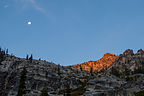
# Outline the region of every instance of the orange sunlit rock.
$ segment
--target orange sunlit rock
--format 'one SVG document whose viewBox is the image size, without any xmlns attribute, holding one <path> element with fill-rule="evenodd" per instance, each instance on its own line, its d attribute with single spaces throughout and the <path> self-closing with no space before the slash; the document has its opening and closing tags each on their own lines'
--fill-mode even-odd
<svg viewBox="0 0 144 96">
<path fill-rule="evenodd" d="M 107 53 L 105 54 L 104 55 L 100 60 L 96 61 L 89 61 L 81 64 L 73 65 L 71 66 L 78 68 L 79 70 L 81 66 L 83 70 L 85 70 L 90 71 L 91 69 L 91 67 L 93 67 L 93 71 L 99 71 L 103 69 L 108 68 L 110 65 L 111 67 L 111 65 L 119 56 L 114 55 L 114 54 Z"/>
</svg>

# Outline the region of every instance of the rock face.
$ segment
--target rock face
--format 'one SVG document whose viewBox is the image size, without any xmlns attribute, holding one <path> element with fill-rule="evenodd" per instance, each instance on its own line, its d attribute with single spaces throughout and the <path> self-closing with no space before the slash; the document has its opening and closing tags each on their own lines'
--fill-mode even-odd
<svg viewBox="0 0 144 96">
<path fill-rule="evenodd" d="M 113 75 L 109 75 L 99 74 L 96 76 L 94 76 L 94 78 L 89 80 L 87 83 L 86 88 L 85 94 L 83 95 L 90 96 L 135 96 L 135 92 L 136 93 L 144 89 L 144 74 L 135 74 L 130 76 L 131 78 L 132 79 L 128 80 L 124 78 L 119 78 Z M 142 96 L 144 95 L 139 95 Z"/>
<path fill-rule="evenodd" d="M 88 61 L 88 62 L 76 65 L 72 65 L 72 66 L 78 68 L 79 70 L 82 66 L 83 71 L 84 70 L 90 71 L 92 66 L 94 72 L 95 71 L 99 71 L 103 69 L 107 68 L 113 64 L 111 63 L 115 63 L 114 62 L 119 56 L 114 55 L 114 54 L 107 53 L 105 54 L 104 55 L 100 60 L 96 61 Z"/>
<path fill-rule="evenodd" d="M 112 65 L 103 72 L 99 73 L 87 82 L 87 85 L 85 95 L 88 96 L 135 96 L 135 93 L 139 92 L 144 90 L 144 51 L 141 49 L 137 51 L 134 55 L 133 50 L 128 49 L 115 60 Z M 144 96 L 142 95 L 137 95 L 140 96 Z"/>
<path fill-rule="evenodd" d="M 16 96 L 18 92 L 21 82 L 21 80 L 26 80 L 22 83 L 25 84 L 25 90 L 26 94 L 23 96 L 40 96 L 41 91 L 46 85 L 48 93 L 51 96 L 63 96 L 65 93 L 70 92 L 71 96 L 134 96 L 138 92 L 142 92 L 144 89 L 144 51 L 141 49 L 136 52 L 138 53 L 133 53 L 133 50 L 128 49 L 122 54 L 118 56 L 108 53 L 103 56 L 103 58 L 97 61 L 90 61 L 86 63 L 84 63 L 80 65 L 73 65 L 76 67 L 70 66 L 63 66 L 57 65 L 51 62 L 47 62 L 43 60 L 37 60 L 30 58 L 32 59 L 19 58 L 8 54 L 1 50 L 0 51 L 0 96 Z M 89 72 L 93 65 L 93 69 L 98 71 L 100 72 L 94 73 L 96 72 Z M 26 75 L 22 77 L 22 73 L 25 68 L 27 70 Z M 79 70 L 79 66 L 83 66 L 83 71 Z M 26 79 L 21 78 L 26 76 Z M 102 71 L 99 70 L 105 69 Z"/>
<path fill-rule="evenodd" d="M 21 76 L 21 73 L 24 67 L 25 67 L 27 71 L 25 84 L 26 88 L 26 96 L 40 96 L 41 90 L 45 87 L 43 86 L 47 86 L 48 93 L 51 94 L 62 94 L 63 96 L 64 92 L 61 90 L 66 90 L 68 85 L 72 89 L 74 89 L 79 87 L 84 83 L 80 80 L 85 80 L 85 78 L 83 77 L 89 76 L 89 72 L 85 71 L 81 71 L 78 69 L 74 67 L 70 66 L 63 66 L 57 65 L 51 62 L 47 62 L 42 60 L 35 60 L 33 59 L 31 63 L 30 60 L 28 60 L 21 58 L 17 58 L 17 57 L 6 54 L 2 54 L 4 55 L 0 56 L 5 58 L 3 59 L 0 58 L 1 62 L 0 63 L 0 96 L 16 96 L 18 92 Z"/>
<path fill-rule="evenodd" d="M 119 56 L 119 57 L 113 64 L 110 68 L 110 70 L 113 66 L 113 68 L 117 68 L 119 71 L 121 75 L 124 71 L 128 70 L 126 71 L 130 71 L 131 74 L 135 71 L 139 69 L 140 70 L 142 70 L 138 68 L 142 68 L 144 65 L 144 51 L 141 49 L 137 51 L 138 52 L 134 54 L 133 52 L 134 51 L 129 49 L 127 50 L 122 54 Z"/>
</svg>

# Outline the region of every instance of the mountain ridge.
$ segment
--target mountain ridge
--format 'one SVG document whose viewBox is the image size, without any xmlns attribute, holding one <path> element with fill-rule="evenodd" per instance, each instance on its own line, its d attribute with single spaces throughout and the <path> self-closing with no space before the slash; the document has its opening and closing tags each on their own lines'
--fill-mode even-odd
<svg viewBox="0 0 144 96">
<path fill-rule="evenodd" d="M 101 71 L 101 70 L 106 68 L 110 66 L 111 66 L 111 64 L 120 56 L 118 55 L 113 54 L 108 53 L 104 54 L 104 56 L 100 59 L 96 61 L 90 61 L 75 65 L 70 65 L 79 69 L 83 68 L 81 69 L 83 70 L 90 71 L 91 69 L 91 67 L 93 67 L 93 71 Z"/>
<path fill-rule="evenodd" d="M 104 96 L 140 96 L 136 94 L 143 94 L 144 86 L 144 51 L 141 49 L 136 52 L 138 53 L 133 53 L 133 50 L 129 49 L 119 55 L 116 55 L 108 53 L 104 54 L 103 58 L 97 61 L 88 61 L 91 65 L 87 68 L 91 68 L 97 65 L 98 65 L 102 64 L 100 69 L 102 70 L 96 72 L 92 71 L 81 70 L 81 69 L 71 66 L 63 66 L 42 60 L 38 60 L 31 58 L 34 56 L 23 58 L 19 58 L 12 55 L 9 55 L 7 52 L 0 50 L 0 96 L 17 96 L 22 85 L 26 87 L 21 90 L 25 92 L 25 96 L 40 96 L 42 93 L 44 89 L 49 96 Z M 25 75 L 21 73 L 25 72 Z M 109 64 L 106 63 L 108 62 Z M 25 69 L 26 71 L 23 70 Z"/>
</svg>

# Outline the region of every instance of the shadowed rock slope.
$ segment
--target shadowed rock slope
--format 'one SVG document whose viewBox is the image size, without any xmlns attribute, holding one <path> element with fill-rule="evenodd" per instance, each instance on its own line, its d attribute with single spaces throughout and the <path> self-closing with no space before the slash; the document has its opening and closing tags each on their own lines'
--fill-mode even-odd
<svg viewBox="0 0 144 96">
<path fill-rule="evenodd" d="M 67 86 L 68 87 L 72 90 L 76 89 L 82 86 L 86 79 L 84 78 L 88 76 L 89 76 L 89 72 L 85 71 L 81 71 L 78 69 L 74 67 L 70 66 L 63 66 L 57 65 L 51 62 L 47 62 L 42 60 L 37 60 L 33 59 L 31 60 L 29 59 L 27 60 L 23 58 L 20 58 L 6 54 L 4 51 L 0 51 L 0 92 L 0 96 L 16 96 L 21 85 L 23 90 L 26 92 L 25 96 L 40 96 L 41 92 L 41 90 L 45 87 L 47 87 L 48 94 L 51 96 L 58 94 L 63 96 L 64 93 L 66 93 Z M 26 76 L 20 76 L 23 74 L 21 74 L 24 68 L 26 69 Z M 26 77 L 26 79 L 23 83 L 23 81 Z"/>
</svg>

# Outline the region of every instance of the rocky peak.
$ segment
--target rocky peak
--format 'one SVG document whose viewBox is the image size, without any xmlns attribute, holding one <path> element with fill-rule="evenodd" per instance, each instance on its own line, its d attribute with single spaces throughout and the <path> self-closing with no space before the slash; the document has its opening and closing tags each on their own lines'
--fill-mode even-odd
<svg viewBox="0 0 144 96">
<path fill-rule="evenodd" d="M 105 53 L 103 57 L 114 56 L 116 54 L 107 53 L 106 54 Z"/>
<path fill-rule="evenodd" d="M 143 55 L 144 53 L 144 51 L 141 49 L 139 49 L 136 54 L 141 55 Z"/>
<path fill-rule="evenodd" d="M 120 74 L 124 74 L 125 71 L 126 73 L 129 72 L 131 74 L 138 71 L 139 72 L 144 72 L 142 71 L 144 67 L 144 51 L 141 49 L 139 49 L 135 55 L 133 52 L 134 51 L 129 49 L 127 50 L 121 55 L 120 56 L 116 61 L 115 61 L 110 69 L 111 71 L 111 68 L 115 68 L 119 71 Z"/>
<path fill-rule="evenodd" d="M 71 65 L 79 69 L 82 67 L 83 71 L 84 70 L 90 71 L 91 69 L 91 67 L 93 67 L 93 71 L 99 71 L 110 66 L 111 66 L 111 64 L 120 56 L 117 56 L 114 54 L 107 53 L 105 54 L 104 55 L 100 60 L 96 61 L 89 61 L 81 64 L 75 65 Z"/>
<path fill-rule="evenodd" d="M 128 49 L 122 54 L 125 55 L 134 55 L 133 51 L 134 50 Z"/>
<path fill-rule="evenodd" d="M 102 58 L 104 59 L 105 58 L 112 58 L 116 56 L 115 54 L 107 53 L 105 54 L 104 55 Z"/>
</svg>

